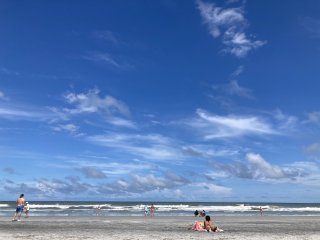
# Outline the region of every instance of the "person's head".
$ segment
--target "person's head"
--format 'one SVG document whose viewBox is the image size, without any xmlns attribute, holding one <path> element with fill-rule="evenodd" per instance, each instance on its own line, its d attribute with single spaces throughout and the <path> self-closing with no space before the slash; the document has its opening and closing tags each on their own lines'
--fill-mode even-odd
<svg viewBox="0 0 320 240">
<path fill-rule="evenodd" d="M 23 198 L 24 196 L 24 194 L 20 194 L 20 198 Z"/>
<path fill-rule="evenodd" d="M 210 216 L 207 216 L 205 217 L 206 221 L 210 221 L 211 220 Z"/>
</svg>

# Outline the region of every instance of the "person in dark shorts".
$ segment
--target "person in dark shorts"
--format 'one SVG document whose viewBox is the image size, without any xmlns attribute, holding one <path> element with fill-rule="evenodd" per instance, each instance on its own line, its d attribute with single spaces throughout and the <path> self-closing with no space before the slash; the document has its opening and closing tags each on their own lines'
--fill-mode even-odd
<svg viewBox="0 0 320 240">
<path fill-rule="evenodd" d="M 19 198 L 16 201 L 16 211 L 13 217 L 13 220 L 11 221 L 20 221 L 22 212 L 23 212 L 25 203 L 24 194 L 21 194 Z"/>
</svg>

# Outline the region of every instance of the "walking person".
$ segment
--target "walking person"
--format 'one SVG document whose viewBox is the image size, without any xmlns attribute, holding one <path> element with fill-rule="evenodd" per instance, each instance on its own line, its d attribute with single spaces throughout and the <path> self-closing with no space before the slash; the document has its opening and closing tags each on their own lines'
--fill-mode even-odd
<svg viewBox="0 0 320 240">
<path fill-rule="evenodd" d="M 13 220 L 11 221 L 20 221 L 21 219 L 21 215 L 24 209 L 25 200 L 24 198 L 24 194 L 21 194 L 19 198 L 16 201 L 16 211 L 13 217 Z"/>
</svg>

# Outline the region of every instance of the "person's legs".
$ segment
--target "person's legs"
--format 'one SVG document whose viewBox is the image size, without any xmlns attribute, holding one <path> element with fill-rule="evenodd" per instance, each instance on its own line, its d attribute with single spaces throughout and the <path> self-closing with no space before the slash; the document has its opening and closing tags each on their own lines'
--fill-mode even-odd
<svg viewBox="0 0 320 240">
<path fill-rule="evenodd" d="M 17 217 L 19 212 L 19 208 L 17 205 L 15 213 L 13 217 L 13 221 L 17 220 Z"/>
</svg>

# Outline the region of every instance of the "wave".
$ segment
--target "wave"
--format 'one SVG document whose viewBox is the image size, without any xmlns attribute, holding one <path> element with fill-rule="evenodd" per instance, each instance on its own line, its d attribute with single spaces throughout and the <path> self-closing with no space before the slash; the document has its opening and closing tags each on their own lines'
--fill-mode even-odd
<svg viewBox="0 0 320 240">
<path fill-rule="evenodd" d="M 261 207 L 266 214 L 281 215 L 320 215 L 320 204 L 279 204 L 269 203 L 265 204 L 257 203 L 155 203 L 156 210 L 156 214 L 166 216 L 192 216 L 195 210 L 201 211 L 204 210 L 208 213 L 214 215 L 250 215 L 257 214 Z M 43 216 L 50 215 L 62 216 L 79 215 L 96 215 L 98 210 L 103 215 L 116 216 L 120 215 L 131 216 L 136 216 L 143 215 L 145 206 L 150 206 L 149 204 L 143 203 L 117 202 L 108 203 L 96 202 L 33 202 L 29 201 L 30 211 L 35 215 Z M 12 212 L 15 207 L 15 203 L 0 203 L 0 208 L 3 213 Z"/>
</svg>

